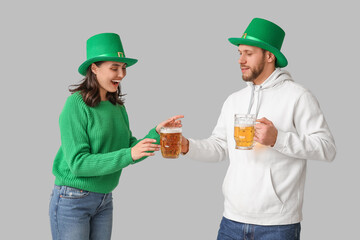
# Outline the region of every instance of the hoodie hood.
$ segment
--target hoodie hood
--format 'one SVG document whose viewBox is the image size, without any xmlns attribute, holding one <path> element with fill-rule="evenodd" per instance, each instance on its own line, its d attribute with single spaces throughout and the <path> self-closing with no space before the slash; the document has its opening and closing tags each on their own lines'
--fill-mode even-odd
<svg viewBox="0 0 360 240">
<path fill-rule="evenodd" d="M 260 85 L 260 89 L 264 89 L 271 88 L 285 81 L 293 81 L 293 80 L 289 72 L 280 68 L 276 68 L 272 74 Z M 256 86 L 258 85 L 254 85 L 253 82 L 247 82 L 247 85 L 250 86 Z"/>
<path fill-rule="evenodd" d="M 246 113 L 250 114 L 254 101 L 254 96 L 256 91 L 257 93 L 257 103 L 255 116 L 257 118 L 259 110 L 261 98 L 260 96 L 262 90 L 269 89 L 281 84 L 286 81 L 293 81 L 293 80 L 289 72 L 285 70 L 279 69 L 281 68 L 276 68 L 272 74 L 260 85 L 256 85 L 255 86 L 253 82 L 247 82 L 247 84 L 251 89 L 251 97 L 249 103 L 248 112 Z"/>
</svg>

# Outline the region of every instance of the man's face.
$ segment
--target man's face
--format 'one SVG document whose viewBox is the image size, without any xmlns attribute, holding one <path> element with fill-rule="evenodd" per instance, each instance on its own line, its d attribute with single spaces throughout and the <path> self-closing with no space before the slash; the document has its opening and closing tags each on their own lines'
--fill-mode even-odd
<svg viewBox="0 0 360 240">
<path fill-rule="evenodd" d="M 246 45 L 239 45 L 238 50 L 240 54 L 239 62 L 242 73 L 242 77 L 244 81 L 252 81 L 256 80 L 259 75 L 263 72 L 265 64 L 265 51 L 262 49 L 257 47 Z"/>
</svg>

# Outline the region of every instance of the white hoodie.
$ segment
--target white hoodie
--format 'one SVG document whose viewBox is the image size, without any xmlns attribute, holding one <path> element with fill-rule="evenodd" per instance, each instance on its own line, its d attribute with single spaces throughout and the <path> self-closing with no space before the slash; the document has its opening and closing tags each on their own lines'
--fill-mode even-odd
<svg viewBox="0 0 360 240">
<path fill-rule="evenodd" d="M 201 140 L 189 139 L 189 151 L 186 155 L 192 159 L 204 161 L 220 161 L 230 158 L 230 163 L 223 184 L 223 193 L 225 198 L 224 207 L 224 216 L 232 220 L 245 223 L 263 225 L 279 225 L 297 223 L 302 220 L 302 210 L 307 159 L 331 161 L 335 158 L 336 153 L 335 142 L 316 99 L 309 91 L 293 81 L 289 73 L 277 68 L 262 85 L 254 85 L 249 82 L 247 87 L 229 96 L 223 105 L 220 116 L 211 136 L 207 139 Z M 264 117 L 272 121 L 278 131 L 276 143 L 273 147 L 265 146 L 257 143 L 253 150 L 235 150 L 234 129 L 234 114 L 249 113 L 256 114 L 258 119 Z"/>
</svg>

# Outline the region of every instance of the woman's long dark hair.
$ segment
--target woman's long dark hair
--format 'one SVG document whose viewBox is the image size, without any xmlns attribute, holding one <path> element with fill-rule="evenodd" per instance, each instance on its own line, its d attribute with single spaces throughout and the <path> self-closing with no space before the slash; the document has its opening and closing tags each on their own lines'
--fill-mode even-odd
<svg viewBox="0 0 360 240">
<path fill-rule="evenodd" d="M 100 94 L 100 89 L 99 91 L 100 86 L 97 80 L 96 75 L 92 72 L 91 67 L 89 65 L 86 75 L 79 84 L 70 85 L 69 90 L 72 94 L 76 92 L 80 92 L 84 101 L 88 106 L 93 107 L 97 106 L 101 101 Z M 121 89 L 119 84 L 117 91 L 112 93 L 111 92 L 107 92 L 107 98 L 113 105 L 118 104 L 123 105 L 124 103 L 123 94 L 121 94 Z M 100 67 L 100 65 L 104 62 L 102 61 L 98 62 L 95 62 L 96 66 Z"/>
</svg>

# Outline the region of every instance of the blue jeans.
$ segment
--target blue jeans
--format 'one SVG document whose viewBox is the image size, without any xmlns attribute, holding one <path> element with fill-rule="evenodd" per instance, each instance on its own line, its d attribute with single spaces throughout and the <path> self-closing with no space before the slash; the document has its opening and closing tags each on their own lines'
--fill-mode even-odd
<svg viewBox="0 0 360 240">
<path fill-rule="evenodd" d="M 300 223 L 285 225 L 281 225 L 267 226 L 247 224 L 242 223 L 230 220 L 224 217 L 223 217 L 221 222 L 220 227 L 218 234 L 217 240 L 300 240 L 300 235 L 301 227 Z"/>
<path fill-rule="evenodd" d="M 113 208 L 112 193 L 106 194 L 96 193 L 65 186 L 55 186 L 51 197 L 49 211 L 51 230 L 53 240 L 102 240 L 109 240 L 111 237 L 112 226 Z"/>
</svg>

